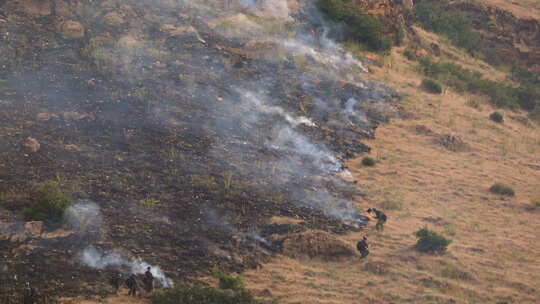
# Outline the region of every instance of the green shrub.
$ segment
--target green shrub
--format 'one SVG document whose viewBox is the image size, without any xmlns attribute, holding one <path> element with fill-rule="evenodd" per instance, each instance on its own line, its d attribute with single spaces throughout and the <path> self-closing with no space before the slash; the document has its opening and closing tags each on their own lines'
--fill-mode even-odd
<svg viewBox="0 0 540 304">
<path fill-rule="evenodd" d="M 374 166 L 375 164 L 375 160 L 373 158 L 369 157 L 364 157 L 362 160 L 362 165 L 367 166 Z"/>
<path fill-rule="evenodd" d="M 492 185 L 489 190 L 491 193 L 503 195 L 508 196 L 514 196 L 515 194 L 514 190 L 509 186 L 504 184 L 499 183 L 495 183 L 497 184 Z"/>
<path fill-rule="evenodd" d="M 365 44 L 371 51 L 386 51 L 390 49 L 391 45 L 389 40 L 385 37 L 383 25 L 375 18 L 365 13 L 356 5 L 349 0 L 317 0 L 317 4 L 322 11 L 332 20 L 342 24 L 345 26 L 346 36 L 351 38 L 356 41 Z"/>
<path fill-rule="evenodd" d="M 424 79 L 422 82 L 422 87 L 428 92 L 434 94 L 441 94 L 442 92 L 442 86 L 437 82 L 431 79 Z"/>
<path fill-rule="evenodd" d="M 452 241 L 441 235 L 435 231 L 430 230 L 426 227 L 425 227 L 418 230 L 415 235 L 418 239 L 415 246 L 416 250 L 423 252 L 430 253 L 437 253 L 441 254 L 445 252 L 448 246 Z"/>
<path fill-rule="evenodd" d="M 403 54 L 408 60 L 413 61 L 417 60 L 416 54 L 415 56 L 410 50 L 405 50 L 403 53 Z"/>
<path fill-rule="evenodd" d="M 480 38 L 473 30 L 472 20 L 461 12 L 456 10 L 448 10 L 448 0 L 424 0 L 414 6 L 414 16 L 416 21 L 424 28 L 430 31 L 445 35 L 455 45 L 464 49 L 472 55 L 480 51 Z"/>
<path fill-rule="evenodd" d="M 242 290 L 244 287 L 243 283 L 240 277 L 233 277 L 226 273 L 220 270 L 216 270 L 218 271 L 214 271 L 213 276 L 217 279 L 219 280 L 219 284 L 220 288 L 225 289 L 227 289 L 237 291 Z"/>
<path fill-rule="evenodd" d="M 34 203 L 31 207 L 27 208 L 22 212 L 26 220 L 31 220 L 44 221 L 48 223 L 56 223 L 61 222 L 64 211 L 71 205 L 72 201 L 69 195 L 68 195 L 61 190 L 57 182 L 49 182 L 37 186 L 33 197 Z"/>
<path fill-rule="evenodd" d="M 504 120 L 503 115 L 498 112 L 494 112 L 490 114 L 489 118 L 493 121 L 498 123 L 502 123 Z"/>
<path fill-rule="evenodd" d="M 255 300 L 250 292 L 243 290 L 232 292 L 211 287 L 193 286 L 182 285 L 173 289 L 155 291 L 151 297 L 152 304 L 233 304 L 262 304 L 262 302 Z"/>
</svg>

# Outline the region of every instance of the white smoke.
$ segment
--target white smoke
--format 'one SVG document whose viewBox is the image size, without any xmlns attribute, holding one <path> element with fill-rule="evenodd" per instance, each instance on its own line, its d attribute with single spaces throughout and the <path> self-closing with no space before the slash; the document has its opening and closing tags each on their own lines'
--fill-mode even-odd
<svg viewBox="0 0 540 304">
<path fill-rule="evenodd" d="M 143 274 L 149 266 L 151 268 L 151 272 L 163 288 L 172 288 L 174 285 L 172 280 L 165 275 L 159 266 L 151 265 L 139 259 L 129 260 L 119 253 L 115 252 L 106 253 L 98 250 L 92 247 L 89 247 L 80 252 L 79 259 L 81 263 L 89 267 L 99 269 L 103 269 L 110 267 L 127 268 L 131 274 Z"/>
<path fill-rule="evenodd" d="M 65 211 L 63 216 L 65 221 L 73 228 L 79 232 L 84 233 L 102 228 L 104 223 L 103 218 L 101 214 L 99 206 L 93 202 L 88 200 L 79 200 Z"/>
</svg>

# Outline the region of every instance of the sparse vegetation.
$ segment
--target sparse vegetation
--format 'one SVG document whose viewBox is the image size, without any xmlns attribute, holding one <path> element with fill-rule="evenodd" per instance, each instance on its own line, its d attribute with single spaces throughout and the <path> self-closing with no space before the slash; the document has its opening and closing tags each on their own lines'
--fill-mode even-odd
<svg viewBox="0 0 540 304">
<path fill-rule="evenodd" d="M 534 207 L 540 207 L 540 197 L 534 197 L 530 199 L 531 203 Z"/>
<path fill-rule="evenodd" d="M 434 94 L 441 94 L 442 92 L 442 87 L 437 81 L 430 79 L 424 79 L 422 82 L 422 87 L 428 92 Z"/>
<path fill-rule="evenodd" d="M 43 221 L 49 223 L 56 223 L 61 222 L 64 211 L 71 205 L 72 201 L 69 195 L 68 195 L 61 190 L 59 184 L 55 182 L 49 182 L 37 186 L 33 196 L 34 204 L 30 207 L 24 210 L 23 214 L 26 220 L 32 220 Z"/>
<path fill-rule="evenodd" d="M 455 89 L 459 92 L 467 92 L 475 94 L 482 94 L 488 96 L 492 104 L 499 107 L 517 108 L 519 105 L 517 97 L 517 89 L 507 84 L 497 82 L 486 79 L 478 72 L 472 71 L 450 62 L 433 62 L 425 59 L 420 61 L 420 70 L 427 76 L 438 80 Z"/>
<path fill-rule="evenodd" d="M 362 165 L 364 166 L 368 166 L 370 167 L 375 165 L 375 160 L 373 158 L 369 157 L 364 157 L 362 160 Z"/>
<path fill-rule="evenodd" d="M 489 190 L 491 193 L 508 196 L 514 196 L 515 194 L 514 190 L 509 186 L 501 183 L 497 183 L 493 185 L 492 185 Z"/>
<path fill-rule="evenodd" d="M 493 121 L 498 123 L 502 123 L 504 120 L 503 115 L 498 112 L 494 112 L 490 114 L 489 118 Z"/>
<path fill-rule="evenodd" d="M 256 300 L 250 292 L 244 289 L 243 283 L 239 277 L 233 277 L 222 271 L 215 271 L 214 275 L 219 281 L 219 288 L 212 287 L 194 286 L 183 285 L 170 290 L 166 290 L 156 291 L 151 297 L 152 304 L 175 304 L 179 303 L 188 304 L 262 304 L 262 302 Z"/>
<path fill-rule="evenodd" d="M 445 252 L 447 248 L 451 241 L 435 231 L 431 230 L 426 227 L 424 227 L 415 232 L 415 235 L 418 239 L 416 244 L 415 249 L 421 252 L 430 253 L 436 253 L 441 254 Z"/>
<path fill-rule="evenodd" d="M 375 51 L 388 51 L 391 46 L 390 41 L 385 37 L 383 25 L 375 18 L 365 13 L 356 5 L 347 0 L 317 0 L 317 4 L 326 15 L 335 22 L 341 23 L 345 26 L 346 34 L 345 36 L 363 44 L 370 50 Z"/>
<path fill-rule="evenodd" d="M 469 281 L 473 279 L 473 278 L 470 273 L 467 272 L 462 270 L 456 266 L 451 264 L 447 264 L 446 266 L 442 268 L 441 272 L 441 276 L 447 278 L 463 281 Z"/>
</svg>

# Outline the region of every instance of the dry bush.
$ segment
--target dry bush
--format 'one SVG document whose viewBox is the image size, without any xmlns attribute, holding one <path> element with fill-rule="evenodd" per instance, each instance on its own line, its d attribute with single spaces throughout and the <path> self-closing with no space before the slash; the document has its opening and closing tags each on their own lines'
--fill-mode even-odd
<svg viewBox="0 0 540 304">
<path fill-rule="evenodd" d="M 302 257 L 315 258 L 319 258 L 325 260 L 339 260 L 342 258 L 348 258 L 356 255 L 354 248 L 345 243 L 329 233 L 322 231 L 307 231 L 307 232 L 291 234 L 283 241 L 283 253 L 288 256 L 294 258 Z"/>
<path fill-rule="evenodd" d="M 445 134 L 441 135 L 435 140 L 438 144 L 442 146 L 448 150 L 455 152 L 464 151 L 467 147 L 465 143 L 461 137 L 455 134 Z"/>
</svg>

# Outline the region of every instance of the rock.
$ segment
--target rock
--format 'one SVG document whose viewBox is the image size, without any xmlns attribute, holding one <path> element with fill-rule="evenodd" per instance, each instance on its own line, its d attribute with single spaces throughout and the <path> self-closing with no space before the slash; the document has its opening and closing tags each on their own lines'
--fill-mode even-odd
<svg viewBox="0 0 540 304">
<path fill-rule="evenodd" d="M 74 233 L 73 231 L 60 228 L 58 229 L 48 233 L 43 233 L 41 234 L 41 238 L 45 239 L 62 238 L 67 237 L 73 234 Z"/>
<path fill-rule="evenodd" d="M 125 23 L 123 16 L 118 13 L 113 11 L 114 12 L 110 12 L 103 17 L 106 24 L 110 26 L 116 27 L 121 25 Z"/>
<path fill-rule="evenodd" d="M 70 6 L 66 1 L 62 0 L 54 0 L 54 13 L 57 15 L 64 17 L 72 17 L 72 10 Z"/>
<path fill-rule="evenodd" d="M 40 143 L 35 139 L 31 137 L 28 137 L 23 141 L 22 146 L 27 149 L 34 153 L 38 151 L 40 148 Z"/>
<path fill-rule="evenodd" d="M 37 248 L 37 247 L 32 245 L 26 244 L 27 245 L 22 245 L 16 248 L 12 251 L 15 256 L 26 255 L 27 255 L 31 254 L 33 250 Z"/>
<path fill-rule="evenodd" d="M 438 57 L 441 56 L 441 51 L 439 45 L 435 43 L 431 43 L 430 46 L 432 51 L 434 55 Z"/>
<path fill-rule="evenodd" d="M 23 231 L 24 232 L 17 232 L 11 235 L 10 240 L 11 242 L 16 243 L 20 243 L 25 242 L 28 238 L 28 237 L 27 233 Z"/>
<path fill-rule="evenodd" d="M 428 54 L 428 52 L 426 50 L 422 49 L 417 49 L 413 51 L 414 55 L 417 57 L 422 58 L 427 56 Z"/>
<path fill-rule="evenodd" d="M 24 227 L 29 234 L 33 237 L 39 237 L 41 234 L 43 230 L 44 223 L 41 221 L 32 221 L 30 222 L 26 222 L 24 225 Z"/>
<path fill-rule="evenodd" d="M 70 152 L 80 152 L 82 151 L 80 147 L 74 144 L 67 144 L 65 145 L 64 146 L 65 150 L 69 151 Z"/>
<path fill-rule="evenodd" d="M 48 112 L 42 112 L 37 114 L 36 119 L 40 121 L 47 121 L 51 119 L 59 117 L 58 116 L 58 115 Z"/>
<path fill-rule="evenodd" d="M 80 23 L 75 21 L 65 21 L 60 24 L 60 28 L 59 29 L 62 36 L 67 39 L 79 39 L 84 37 L 85 35 L 85 30 L 84 26 Z"/>
<path fill-rule="evenodd" d="M 85 114 L 72 111 L 68 111 L 61 114 L 64 119 L 75 120 L 79 120 L 87 118 L 92 119 L 94 119 L 94 116 L 91 114 Z"/>
<path fill-rule="evenodd" d="M 24 12 L 30 15 L 35 15 L 46 16 L 51 14 L 52 12 L 52 6 L 50 1 L 46 0 L 23 0 L 25 1 L 21 1 L 20 5 L 22 6 Z"/>
</svg>

